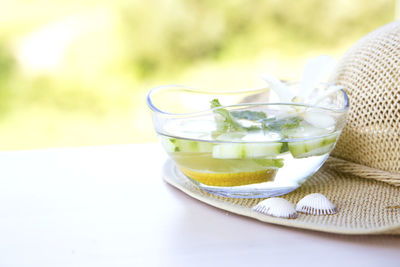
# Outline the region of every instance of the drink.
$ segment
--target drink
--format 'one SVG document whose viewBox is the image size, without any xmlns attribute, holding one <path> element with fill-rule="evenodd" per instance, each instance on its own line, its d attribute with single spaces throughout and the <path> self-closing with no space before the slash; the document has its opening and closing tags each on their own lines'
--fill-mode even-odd
<svg viewBox="0 0 400 267">
<path fill-rule="evenodd" d="M 225 132 L 215 136 L 218 124 L 213 115 L 200 117 L 196 120 L 174 122 L 165 125 L 165 130 L 171 135 L 160 134 L 161 143 L 169 155 L 174 161 L 181 172 L 204 190 L 220 195 L 242 197 L 257 197 L 257 190 L 272 190 L 279 194 L 283 191 L 291 191 L 298 187 L 322 165 L 335 145 L 339 132 L 335 132 L 333 128 L 317 128 L 299 117 L 293 116 L 286 117 L 282 120 L 269 120 L 276 125 L 283 125 L 294 122 L 286 127 L 274 127 L 270 122 L 270 129 L 257 129 L 242 131 Z M 269 119 L 266 114 L 265 119 Z M 245 124 L 242 119 L 241 124 Z"/>
</svg>

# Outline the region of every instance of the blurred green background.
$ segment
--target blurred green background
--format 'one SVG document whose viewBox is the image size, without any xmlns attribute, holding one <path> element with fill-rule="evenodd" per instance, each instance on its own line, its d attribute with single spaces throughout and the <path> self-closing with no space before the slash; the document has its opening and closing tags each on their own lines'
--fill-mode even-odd
<svg viewBox="0 0 400 267">
<path fill-rule="evenodd" d="M 360 37 L 395 18 L 395 1 L 347 0 L 326 1 L 316 0 L 255 0 L 251 1 L 241 0 L 218 1 L 212 0 L 136 0 L 127 1 L 22 0 L 18 1 L 2 1 L 0 12 L 0 149 L 5 150 L 146 142 L 155 140 L 150 115 L 145 102 L 146 93 L 151 87 L 171 83 L 183 84 L 201 88 L 248 88 L 259 84 L 258 76 L 262 73 L 268 73 L 283 79 L 299 79 L 306 60 L 312 57 L 325 54 L 338 58 Z"/>
</svg>

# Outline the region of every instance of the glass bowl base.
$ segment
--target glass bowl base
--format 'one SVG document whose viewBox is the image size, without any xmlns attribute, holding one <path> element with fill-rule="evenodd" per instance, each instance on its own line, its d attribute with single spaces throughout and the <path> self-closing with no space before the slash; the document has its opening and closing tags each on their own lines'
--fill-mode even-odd
<svg viewBox="0 0 400 267">
<path fill-rule="evenodd" d="M 262 183 L 246 185 L 238 186 L 231 186 L 227 187 L 221 186 L 211 186 L 203 184 L 189 177 L 184 174 L 174 165 L 174 173 L 179 177 L 188 180 L 195 185 L 200 189 L 206 192 L 211 194 L 225 197 L 236 198 L 265 198 L 283 195 L 291 192 L 297 189 L 300 185 L 292 185 L 284 186 L 280 187 L 274 186 L 270 183 Z"/>
</svg>

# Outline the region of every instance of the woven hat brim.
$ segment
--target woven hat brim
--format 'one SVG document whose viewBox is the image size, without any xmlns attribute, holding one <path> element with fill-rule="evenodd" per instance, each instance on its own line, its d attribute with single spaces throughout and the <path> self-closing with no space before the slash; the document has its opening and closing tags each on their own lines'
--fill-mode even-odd
<svg viewBox="0 0 400 267">
<path fill-rule="evenodd" d="M 338 207 L 338 213 L 333 215 L 316 216 L 301 214 L 295 219 L 285 219 L 272 217 L 255 212 L 251 208 L 264 199 L 240 199 L 217 196 L 203 191 L 178 172 L 172 160 L 168 160 L 165 164 L 163 170 L 163 177 L 166 182 L 192 197 L 212 206 L 240 215 L 253 218 L 264 222 L 292 227 L 331 233 L 344 234 L 400 234 L 400 188 L 385 183 L 370 179 L 363 179 L 347 173 L 342 173 L 326 164 L 314 175 L 307 180 L 300 188 L 282 197 L 295 204 L 306 195 L 312 193 L 322 193 Z"/>
</svg>

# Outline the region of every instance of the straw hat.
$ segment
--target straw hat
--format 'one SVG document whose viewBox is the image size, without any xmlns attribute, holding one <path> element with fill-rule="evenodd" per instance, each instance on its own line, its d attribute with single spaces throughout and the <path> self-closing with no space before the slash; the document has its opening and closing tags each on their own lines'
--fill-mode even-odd
<svg viewBox="0 0 400 267">
<path fill-rule="evenodd" d="M 345 87 L 350 100 L 350 109 L 347 124 L 334 151 L 323 167 L 299 189 L 282 197 L 295 204 L 307 194 L 318 192 L 323 194 L 336 204 L 339 211 L 336 215 L 316 216 L 300 214 L 297 219 L 286 219 L 276 218 L 254 212 L 251 208 L 262 199 L 234 199 L 216 196 L 203 192 L 182 177 L 174 175 L 172 162 L 167 162 L 164 167 L 164 180 L 191 196 L 216 207 L 235 213 L 271 223 L 306 229 L 343 234 L 400 234 L 400 184 L 400 22 L 393 22 L 378 29 L 361 39 L 345 54 L 333 76 L 331 81 Z"/>
</svg>

